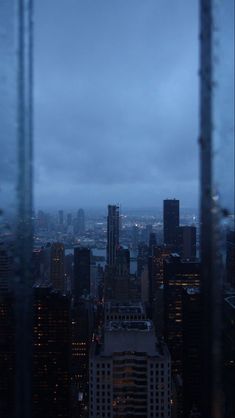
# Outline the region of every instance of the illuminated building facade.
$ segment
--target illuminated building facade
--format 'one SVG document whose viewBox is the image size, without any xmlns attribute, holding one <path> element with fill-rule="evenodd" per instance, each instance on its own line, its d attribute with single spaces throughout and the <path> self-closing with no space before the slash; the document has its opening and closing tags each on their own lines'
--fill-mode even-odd
<svg viewBox="0 0 235 418">
<path fill-rule="evenodd" d="M 78 304 L 75 304 L 72 309 L 72 370 L 72 381 L 73 401 L 72 399 L 73 416 L 77 418 L 88 418 L 89 387 L 89 353 L 92 336 L 93 313 L 92 308 L 92 304 L 90 300 L 86 300 L 81 298 Z"/>
<path fill-rule="evenodd" d="M 14 298 L 10 292 L 0 290 L 0 368 L 1 372 L 0 383 L 0 417 L 6 417 L 13 418 L 14 414 L 13 407 L 14 409 L 15 395 L 15 323 Z"/>
<path fill-rule="evenodd" d="M 34 287 L 33 304 L 33 367 L 32 390 L 32 418 L 70 418 L 70 370 L 71 328 L 70 297 L 63 295 L 59 292 L 55 291 L 50 287 L 41 287 Z"/>
<path fill-rule="evenodd" d="M 64 245 L 61 243 L 52 243 L 50 250 L 50 275 L 51 283 L 54 289 L 59 291 L 64 292 L 65 288 L 64 264 L 65 260 L 65 254 Z"/>
<path fill-rule="evenodd" d="M 108 267 L 112 267 L 115 266 L 118 247 L 119 247 L 119 207 L 115 205 L 109 205 L 108 207 L 107 228 L 107 263 Z"/>
<path fill-rule="evenodd" d="M 170 358 L 168 350 L 165 344 L 160 344 L 156 339 L 153 325 L 151 321 L 144 320 L 134 321 L 110 321 L 106 323 L 104 334 L 104 339 L 102 345 L 93 341 L 90 357 L 90 418 L 97 418 L 101 417 L 110 418 L 126 417 L 153 418 L 158 417 L 169 418 L 171 415 L 170 405 L 171 389 L 171 373 Z"/>
<path fill-rule="evenodd" d="M 183 335 L 182 312 L 182 295 L 183 289 L 188 287 L 193 288 L 200 288 L 200 263 L 191 261 L 183 261 L 178 254 L 171 254 L 171 256 L 165 260 L 164 265 L 164 335 L 170 351 L 172 359 L 172 370 L 175 375 L 177 374 L 182 375 L 183 355 Z"/>
<path fill-rule="evenodd" d="M 182 313 L 183 335 L 183 417 L 188 418 L 193 410 L 199 414 L 202 410 L 202 395 L 201 386 L 202 364 L 202 352 L 203 348 L 202 339 L 202 302 L 201 293 L 199 288 L 184 288 L 182 294 Z"/>
</svg>

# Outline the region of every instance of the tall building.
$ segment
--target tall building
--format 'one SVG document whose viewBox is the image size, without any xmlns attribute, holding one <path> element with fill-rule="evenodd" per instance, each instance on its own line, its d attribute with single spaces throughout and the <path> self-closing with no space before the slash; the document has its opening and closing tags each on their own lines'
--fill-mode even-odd
<svg viewBox="0 0 235 418">
<path fill-rule="evenodd" d="M 53 291 L 51 287 L 34 287 L 33 305 L 33 353 L 32 376 L 32 418 L 41 418 L 45 417 L 52 418 L 70 418 L 70 375 L 71 345 L 71 327 L 70 298 L 56 291 Z"/>
<path fill-rule="evenodd" d="M 147 264 L 148 266 L 149 249 L 148 245 L 144 244 L 146 243 L 142 243 L 138 246 L 137 265 L 137 276 L 140 277 L 142 272 Z"/>
<path fill-rule="evenodd" d="M 93 329 L 93 309 L 92 302 L 86 299 L 80 298 L 79 302 L 73 304 L 72 311 L 72 359 L 71 368 L 72 390 L 72 403 L 73 417 L 80 418 L 88 418 L 89 386 L 89 353 Z"/>
<path fill-rule="evenodd" d="M 223 301 L 223 336 L 222 340 L 223 368 L 223 388 L 225 397 L 224 408 L 226 418 L 233 418 L 235 415 L 235 400 L 233 391 L 231 389 L 235 387 L 235 293 L 226 296 Z"/>
<path fill-rule="evenodd" d="M 65 252 L 64 245 L 61 243 L 52 243 L 50 250 L 51 255 L 50 258 L 50 275 L 51 283 L 54 289 L 63 292 L 65 291 L 65 271 L 64 273 Z"/>
<path fill-rule="evenodd" d="M 0 289 L 0 368 L 1 372 L 0 381 L 0 416 L 5 417 L 14 418 L 15 391 L 15 327 L 16 323 L 15 318 L 15 308 L 13 295 L 5 289 L 4 290 Z"/>
<path fill-rule="evenodd" d="M 15 300 L 11 291 L 12 290 L 13 268 L 13 257 L 6 243 L 0 243 L 0 417 L 6 417 L 13 418 L 14 414 L 15 392 L 15 328 L 16 324 L 15 315 Z"/>
<path fill-rule="evenodd" d="M 183 336 L 183 417 L 188 418 L 193 412 L 196 413 L 201 414 L 202 410 L 202 395 L 201 386 L 202 364 L 202 352 L 203 348 L 202 337 L 202 325 L 203 321 L 202 312 L 202 303 L 200 289 L 196 288 L 184 288 L 182 294 L 182 314 Z"/>
<path fill-rule="evenodd" d="M 139 235 L 139 229 L 137 225 L 133 225 L 132 230 L 132 248 L 135 252 L 136 251 L 138 247 Z"/>
<path fill-rule="evenodd" d="M 85 229 L 85 214 L 84 210 L 80 208 L 78 211 L 77 216 L 77 233 L 82 235 L 83 233 L 84 235 Z"/>
<path fill-rule="evenodd" d="M 152 254 L 154 250 L 154 249 L 157 245 L 156 233 L 152 232 L 149 235 L 149 255 L 153 255 Z"/>
<path fill-rule="evenodd" d="M 196 227 L 194 226 L 180 226 L 178 229 L 178 251 L 182 258 L 192 260 L 196 258 Z"/>
<path fill-rule="evenodd" d="M 115 266 L 118 247 L 119 247 L 119 207 L 115 205 L 109 205 L 108 207 L 107 228 L 107 264 L 110 268 L 111 267 Z"/>
<path fill-rule="evenodd" d="M 166 345 L 156 340 L 155 334 L 152 322 L 147 320 L 116 320 L 106 322 L 103 342 L 100 344 L 94 341 L 91 348 L 90 355 L 90 418 L 99 418 L 104 417 L 108 418 L 129 417 L 153 418 L 158 417 L 169 418 L 171 414 L 171 369 L 170 356 Z M 119 316 L 143 315 L 140 311 L 134 312 L 134 307 L 127 313 L 122 305 Z M 115 309 L 115 317 L 119 314 Z M 110 310 L 109 315 L 114 315 Z"/>
<path fill-rule="evenodd" d="M 164 265 L 164 336 L 171 354 L 172 362 L 172 370 L 175 376 L 177 374 L 182 376 L 183 360 L 183 334 L 182 311 L 182 292 L 185 287 L 198 288 L 200 287 L 200 262 L 186 261 L 182 260 L 178 254 L 171 254 L 171 256 L 165 260 Z"/>
<path fill-rule="evenodd" d="M 32 257 L 32 267 L 33 281 L 34 283 L 38 283 L 42 278 L 43 272 L 43 248 L 36 248 L 33 250 Z"/>
<path fill-rule="evenodd" d="M 81 297 L 90 295 L 90 291 L 91 269 L 91 250 L 87 248 L 80 247 L 76 247 L 74 250 L 74 262 L 73 293 L 76 301 L 78 301 Z"/>
<path fill-rule="evenodd" d="M 106 268 L 105 275 L 105 284 L 104 295 L 106 301 L 111 300 L 125 301 L 130 300 L 131 296 L 131 286 L 130 263 L 130 254 L 129 250 L 121 247 L 116 251 L 116 262 L 115 266 L 110 267 Z"/>
<path fill-rule="evenodd" d="M 151 291 L 154 295 L 156 290 L 157 289 L 161 288 L 164 283 L 164 261 L 170 256 L 171 252 L 171 248 L 163 245 L 164 246 L 158 246 L 154 247 L 152 254 L 152 255 L 149 259 L 149 273 L 150 279 L 149 277 L 151 287 Z"/>
<path fill-rule="evenodd" d="M 63 225 L 64 223 L 64 211 L 63 210 L 59 210 L 58 215 L 58 221 L 59 225 Z"/>
<path fill-rule="evenodd" d="M 164 244 L 172 246 L 173 250 L 177 248 L 177 233 L 179 225 L 179 200 L 175 199 L 166 199 L 168 200 L 164 200 L 163 208 L 163 212 L 164 234 Z"/>
<path fill-rule="evenodd" d="M 148 267 L 149 289 L 149 298 L 150 306 L 152 314 L 152 318 L 158 335 L 162 335 L 164 327 L 163 306 L 163 301 L 164 291 L 163 287 L 164 281 L 164 261 L 169 257 L 171 253 L 171 249 L 167 246 L 163 245 L 164 246 L 158 246 L 153 248 L 152 255 L 148 260 Z"/>
<path fill-rule="evenodd" d="M 227 233 L 226 248 L 226 267 L 227 277 L 227 281 L 234 289 L 235 287 L 235 231 L 233 230 L 232 230 Z"/>
<path fill-rule="evenodd" d="M 12 287 L 12 282 L 11 284 L 12 279 L 13 269 L 13 256 L 10 255 L 10 252 L 6 245 L 1 242 L 0 243 L 0 293 L 2 294 L 9 291 Z"/>
</svg>

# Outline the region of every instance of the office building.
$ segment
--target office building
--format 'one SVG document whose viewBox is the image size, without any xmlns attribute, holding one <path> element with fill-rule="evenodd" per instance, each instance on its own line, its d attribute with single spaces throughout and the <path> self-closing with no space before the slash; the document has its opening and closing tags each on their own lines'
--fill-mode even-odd
<svg viewBox="0 0 235 418">
<path fill-rule="evenodd" d="M 163 209 L 163 216 L 164 240 L 164 244 L 171 246 L 173 250 L 177 249 L 178 238 L 177 231 L 178 233 L 179 221 L 179 200 L 175 199 L 166 199 L 168 200 L 164 200 Z"/>
<path fill-rule="evenodd" d="M 57 242 L 51 244 L 50 253 L 50 280 L 53 288 L 56 290 L 63 292 L 65 291 L 65 273 L 64 269 L 65 257 L 65 252 L 64 245 L 61 243 L 57 243 Z"/>
<path fill-rule="evenodd" d="M 74 250 L 74 263 L 73 292 L 75 300 L 78 301 L 80 297 L 85 297 L 90 295 L 90 291 L 91 269 L 91 250 L 87 248 L 80 247 L 76 247 Z"/>
<path fill-rule="evenodd" d="M 32 418 L 70 418 L 70 391 L 71 327 L 70 298 L 54 290 L 50 287 L 45 287 L 35 286 L 33 297 L 33 353 L 32 376 Z"/>
<path fill-rule="evenodd" d="M 203 321 L 202 312 L 202 302 L 200 289 L 196 288 L 184 288 L 182 292 L 182 316 L 183 338 L 183 417 L 187 418 L 193 413 L 201 413 L 202 409 L 201 374 L 202 376 L 202 352 L 203 348 L 202 339 L 202 325 Z"/>
<path fill-rule="evenodd" d="M 132 248 L 135 252 L 136 251 L 138 247 L 139 235 L 139 229 L 137 225 L 133 225 L 132 228 Z"/>
<path fill-rule="evenodd" d="M 112 300 L 125 301 L 131 300 L 131 285 L 130 262 L 130 255 L 129 250 L 121 247 L 116 251 L 116 260 L 115 265 L 111 266 L 106 268 L 105 273 L 105 278 L 104 283 L 105 287 L 104 292 L 105 300 L 108 301 Z"/>
<path fill-rule="evenodd" d="M 171 354 L 172 362 L 172 370 L 174 375 L 178 374 L 182 376 L 183 360 L 183 335 L 182 312 L 182 293 L 183 289 L 188 287 L 193 288 L 200 288 L 200 262 L 186 261 L 182 260 L 178 254 L 171 254 L 164 262 L 164 336 Z"/>
<path fill-rule="evenodd" d="M 145 320 L 147 319 L 146 314 L 146 312 L 144 308 L 144 305 L 140 302 L 133 303 L 129 302 L 119 302 L 115 301 L 113 302 L 109 302 L 105 303 L 105 314 L 104 316 L 105 320 L 105 324 L 108 324 L 109 321 L 140 321 Z"/>
<path fill-rule="evenodd" d="M 169 257 L 171 253 L 171 249 L 167 246 L 163 245 L 164 246 L 157 246 L 153 247 L 152 254 L 148 260 L 148 269 L 149 291 L 149 300 L 151 312 L 152 319 L 154 323 L 156 330 L 158 336 L 162 335 L 164 327 L 163 304 L 163 298 L 164 268 L 164 261 Z"/>
<path fill-rule="evenodd" d="M 63 210 L 59 210 L 58 215 L 58 221 L 59 225 L 63 225 L 64 223 L 64 211 Z"/>
<path fill-rule="evenodd" d="M 223 302 L 223 334 L 222 343 L 223 365 L 223 388 L 225 396 L 224 409 L 226 418 L 233 418 L 235 415 L 235 400 L 234 393 L 231 389 L 235 387 L 235 295 L 234 293 L 230 295 L 225 295 Z"/>
<path fill-rule="evenodd" d="M 114 267 L 116 262 L 117 252 L 119 245 L 119 207 L 115 205 L 109 205 L 108 207 L 107 228 L 107 262 L 108 267 Z"/>
<path fill-rule="evenodd" d="M 152 256 L 148 258 L 150 259 L 148 260 L 149 272 L 149 276 L 151 291 L 154 295 L 157 288 L 158 289 L 163 286 L 164 280 L 164 261 L 170 256 L 171 252 L 171 248 L 167 246 L 163 245 L 164 246 L 157 246 L 153 248 Z"/>
<path fill-rule="evenodd" d="M 235 231 L 230 230 L 227 234 L 226 247 L 226 269 L 227 275 L 226 280 L 228 284 L 230 284 L 235 290 Z"/>
<path fill-rule="evenodd" d="M 15 327 L 16 323 L 15 318 L 15 314 L 14 297 L 5 287 L 0 289 L 0 374 L 1 372 L 0 381 L 0 416 L 5 417 L 14 418 L 15 389 Z"/>
<path fill-rule="evenodd" d="M 91 348 L 90 355 L 90 418 L 110 418 L 125 417 L 154 418 L 158 417 L 169 418 L 171 414 L 171 407 L 170 403 L 171 395 L 171 369 L 170 356 L 166 344 L 157 342 L 152 322 L 147 320 L 129 321 L 125 320 L 107 321 L 104 332 L 104 338 L 102 343 L 94 341 Z M 119 314 L 126 315 L 120 312 Z"/>
<path fill-rule="evenodd" d="M 140 243 L 138 247 L 137 264 L 137 276 L 140 277 L 142 272 L 144 269 L 144 267 L 148 265 L 149 249 L 148 245 L 144 243 Z"/>
<path fill-rule="evenodd" d="M 12 287 L 13 271 L 13 256 L 12 256 L 8 247 L 6 244 L 0 242 L 0 294 L 2 294 L 9 291 Z"/>
<path fill-rule="evenodd" d="M 77 233 L 81 235 L 83 235 L 85 232 L 85 214 L 84 210 L 80 208 L 77 213 Z"/>
<path fill-rule="evenodd" d="M 180 255 L 183 259 L 194 260 L 195 260 L 196 256 L 196 227 L 194 226 L 180 226 L 178 229 L 178 250 Z"/>
<path fill-rule="evenodd" d="M 149 235 L 149 255 L 151 256 L 154 250 L 154 249 L 157 245 L 156 233 L 152 232 Z"/>
<path fill-rule="evenodd" d="M 73 417 L 80 418 L 88 418 L 89 388 L 89 353 L 93 330 L 93 305 L 91 301 L 84 298 L 80 298 L 78 303 L 74 302 L 72 309 L 72 348 L 71 352 L 72 356 L 71 371 L 72 393 L 72 403 Z"/>
</svg>

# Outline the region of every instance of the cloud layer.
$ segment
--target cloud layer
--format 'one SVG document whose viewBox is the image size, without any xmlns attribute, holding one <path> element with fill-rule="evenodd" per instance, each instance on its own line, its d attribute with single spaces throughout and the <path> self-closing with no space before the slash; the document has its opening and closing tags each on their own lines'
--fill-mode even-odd
<svg viewBox="0 0 235 418">
<path fill-rule="evenodd" d="M 36 206 L 67 207 L 104 205 L 108 202 L 118 201 L 127 206 L 160 206 L 163 198 L 173 196 L 181 198 L 183 206 L 196 206 L 198 197 L 198 148 L 197 144 L 198 130 L 198 13 L 196 1 L 173 2 L 162 0 L 98 0 L 73 0 L 49 1 L 43 0 L 36 3 L 35 18 L 35 192 Z"/>
</svg>

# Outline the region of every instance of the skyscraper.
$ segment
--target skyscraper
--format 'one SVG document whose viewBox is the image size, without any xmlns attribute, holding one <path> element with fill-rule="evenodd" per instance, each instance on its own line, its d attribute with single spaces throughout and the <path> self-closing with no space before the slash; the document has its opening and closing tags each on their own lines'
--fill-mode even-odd
<svg viewBox="0 0 235 418">
<path fill-rule="evenodd" d="M 6 417 L 13 418 L 14 414 L 15 394 L 15 374 L 16 370 L 15 363 L 15 327 L 16 323 L 15 318 L 15 301 L 11 293 L 0 289 L 0 372 L 0 417 Z"/>
<path fill-rule="evenodd" d="M 119 319 L 106 322 L 102 343 L 93 342 L 90 354 L 90 418 L 107 417 L 155 417 L 170 418 L 171 379 L 171 369 L 170 356 L 166 345 L 157 341 L 152 322 L 148 320 L 125 320 Z M 119 314 L 117 305 L 115 312 L 109 311 L 107 315 L 125 318 L 136 317 L 140 314 L 135 306 L 125 306 L 121 306 Z"/>
<path fill-rule="evenodd" d="M 163 212 L 164 232 L 164 244 L 172 246 L 173 250 L 177 248 L 177 235 L 179 224 L 179 200 L 173 199 L 166 199 L 168 200 L 164 200 Z"/>
<path fill-rule="evenodd" d="M 12 284 L 11 281 L 13 273 L 13 257 L 11 256 L 9 251 L 6 245 L 1 242 L 0 243 L 0 294 L 2 294 L 6 292 L 12 288 Z"/>
<path fill-rule="evenodd" d="M 182 375 L 183 353 L 183 335 L 182 312 L 182 292 L 185 287 L 198 288 L 200 287 L 200 263 L 191 261 L 183 261 L 178 254 L 173 254 L 165 260 L 164 265 L 164 328 L 165 338 L 171 354 L 172 360 L 172 369 L 175 375 L 177 374 Z"/>
<path fill-rule="evenodd" d="M 70 418 L 70 361 L 71 339 L 71 327 L 70 298 L 56 291 L 53 291 L 51 287 L 34 287 L 33 310 L 33 363 L 32 396 L 32 418 L 40 418 L 44 417 L 53 418 L 57 417 Z"/>
<path fill-rule="evenodd" d="M 85 214 L 84 210 L 80 208 L 78 211 L 77 216 L 77 230 L 78 234 L 84 234 L 85 230 Z"/>
<path fill-rule="evenodd" d="M 74 250 L 74 276 L 73 280 L 74 280 L 73 290 L 74 296 L 77 302 L 81 297 L 90 295 L 90 286 L 91 264 L 91 252 L 89 248 L 76 247 Z"/>
<path fill-rule="evenodd" d="M 192 259 L 192 260 L 196 258 L 196 227 L 194 226 L 179 226 L 178 231 L 178 251 L 182 258 L 187 259 Z"/>
<path fill-rule="evenodd" d="M 0 416 L 2 417 L 6 416 L 10 418 L 13 418 L 15 397 L 15 338 L 15 328 L 16 324 L 15 317 L 15 301 L 12 293 L 10 289 L 12 290 L 13 270 L 13 257 L 7 244 L 1 242 L 0 245 Z"/>
<path fill-rule="evenodd" d="M 201 412 L 202 402 L 201 382 L 202 368 L 202 352 L 203 348 L 202 337 L 202 323 L 203 319 L 202 314 L 202 307 L 200 289 L 196 288 L 184 288 L 182 294 L 182 313 L 183 335 L 183 404 L 184 418 L 188 418 L 193 410 L 193 407 L 198 413 Z"/>
<path fill-rule="evenodd" d="M 93 307 L 91 301 L 84 298 L 80 298 L 79 302 L 73 304 L 72 311 L 72 362 L 71 373 L 73 392 L 72 409 L 73 407 L 73 416 L 77 418 L 87 418 L 88 414 L 89 386 L 89 353 L 92 336 L 93 327 Z"/>
<path fill-rule="evenodd" d="M 235 287 L 235 232 L 234 230 L 230 230 L 227 234 L 226 247 L 226 265 L 227 281 L 231 286 Z"/>
<path fill-rule="evenodd" d="M 63 225 L 64 223 L 64 211 L 63 210 L 59 210 L 58 215 L 58 221 L 59 225 Z"/>
<path fill-rule="evenodd" d="M 117 254 L 117 252 L 119 245 L 119 207 L 115 205 L 109 205 L 108 207 L 107 228 L 107 263 L 108 267 L 112 267 L 115 266 Z"/>
<path fill-rule="evenodd" d="M 64 292 L 65 288 L 64 265 L 64 245 L 61 243 L 52 243 L 51 247 L 50 268 L 50 276 L 52 285 L 55 290 L 60 290 L 58 291 Z"/>
<path fill-rule="evenodd" d="M 132 248 L 135 252 L 137 250 L 138 246 L 139 233 L 139 229 L 137 225 L 133 225 L 132 230 Z"/>
</svg>

